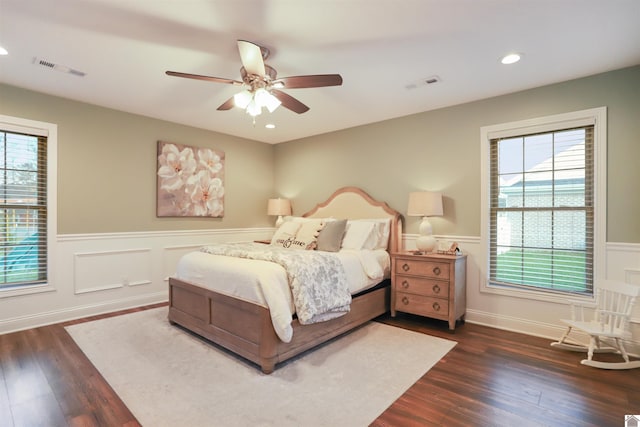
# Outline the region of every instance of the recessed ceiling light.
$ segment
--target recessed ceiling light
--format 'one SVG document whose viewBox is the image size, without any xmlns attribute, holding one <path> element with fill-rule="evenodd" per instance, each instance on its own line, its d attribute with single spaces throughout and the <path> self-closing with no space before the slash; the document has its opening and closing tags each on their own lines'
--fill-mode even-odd
<svg viewBox="0 0 640 427">
<path fill-rule="evenodd" d="M 267 124 L 266 123 L 265 128 L 270 129 L 274 129 L 276 127 L 275 124 Z"/>
<path fill-rule="evenodd" d="M 8 51 L 4 48 L 1 45 L 0 47 L 0 55 L 8 55 Z"/>
<path fill-rule="evenodd" d="M 508 54 L 501 58 L 501 63 L 506 65 L 511 64 L 513 64 L 521 60 L 522 55 L 518 53 L 510 53 L 512 54 Z"/>
</svg>

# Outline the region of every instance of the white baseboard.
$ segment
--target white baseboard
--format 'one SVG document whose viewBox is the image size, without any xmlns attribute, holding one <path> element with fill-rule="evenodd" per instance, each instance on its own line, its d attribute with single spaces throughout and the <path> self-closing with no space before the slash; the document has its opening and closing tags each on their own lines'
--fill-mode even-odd
<svg viewBox="0 0 640 427">
<path fill-rule="evenodd" d="M 549 343 L 558 341 L 567 328 L 564 326 L 556 325 L 496 314 L 467 309 L 465 319 L 467 323 L 475 324 L 537 337 L 549 339 Z M 625 350 L 631 355 L 635 357 L 640 357 L 640 343 L 625 341 Z M 589 340 L 588 335 L 573 330 L 570 337 L 575 341 L 587 345 Z"/>
<path fill-rule="evenodd" d="M 558 339 L 564 330 L 562 326 L 533 321 L 526 319 L 513 317 L 470 309 L 467 309 L 465 319 L 467 322 L 499 329 L 550 339 Z"/>
<path fill-rule="evenodd" d="M 0 320 L 0 333 L 9 333 L 32 328 L 98 315 L 168 301 L 168 291 L 160 292 L 122 299 L 106 301 L 101 303 L 79 306 L 52 311 L 32 314 L 30 315 L 8 319 Z"/>
</svg>

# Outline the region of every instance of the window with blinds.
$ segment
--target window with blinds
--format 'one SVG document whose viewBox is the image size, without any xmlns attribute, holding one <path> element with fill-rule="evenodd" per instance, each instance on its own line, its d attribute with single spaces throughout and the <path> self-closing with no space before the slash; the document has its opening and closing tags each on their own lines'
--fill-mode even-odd
<svg viewBox="0 0 640 427">
<path fill-rule="evenodd" d="M 41 284 L 47 282 L 47 137 L 0 131 L 0 289 Z"/>
<path fill-rule="evenodd" d="M 489 143 L 490 171 L 489 218 L 489 282 L 493 285 L 588 295 L 593 294 L 594 228 L 594 125 L 568 129 L 491 139 Z"/>
</svg>

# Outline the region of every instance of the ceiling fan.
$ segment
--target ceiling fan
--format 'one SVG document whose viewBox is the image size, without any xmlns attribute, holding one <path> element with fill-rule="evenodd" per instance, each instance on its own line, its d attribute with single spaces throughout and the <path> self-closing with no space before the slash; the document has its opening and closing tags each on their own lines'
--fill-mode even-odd
<svg viewBox="0 0 640 427">
<path fill-rule="evenodd" d="M 269 56 L 269 49 L 245 40 L 238 40 L 237 43 L 242 64 L 240 71 L 242 81 L 230 79 L 171 71 L 166 71 L 167 75 L 241 86 L 245 88 L 218 107 L 218 110 L 229 110 L 235 106 L 245 109 L 247 113 L 254 117 L 261 114 L 262 108 L 266 107 L 271 113 L 280 105 L 296 113 L 301 114 L 309 110 L 309 107 L 279 89 L 289 89 L 337 86 L 342 85 L 342 77 L 338 74 L 305 75 L 277 78 L 277 73 L 275 69 L 264 62 Z"/>
</svg>

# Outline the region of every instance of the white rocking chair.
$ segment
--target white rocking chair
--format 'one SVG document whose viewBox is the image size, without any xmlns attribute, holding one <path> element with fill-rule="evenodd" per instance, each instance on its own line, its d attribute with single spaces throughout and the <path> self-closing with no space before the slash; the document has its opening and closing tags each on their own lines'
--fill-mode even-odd
<svg viewBox="0 0 640 427">
<path fill-rule="evenodd" d="M 586 303 L 578 301 L 570 301 L 571 307 L 571 320 L 561 319 L 569 327 L 558 342 L 551 343 L 551 347 L 574 351 L 587 351 L 588 357 L 580 362 L 581 364 L 604 369 L 625 369 L 640 368 L 640 360 L 630 361 L 629 357 L 624 348 L 623 340 L 632 338 L 629 328 L 629 322 L 635 300 L 640 294 L 640 286 L 617 281 L 605 280 L 597 284 L 596 303 Z M 590 339 L 588 347 L 574 342 L 568 342 L 567 338 L 572 329 L 588 334 Z M 603 362 L 593 360 L 593 353 L 619 353 L 625 362 Z M 585 320 L 585 308 L 595 308 L 593 320 Z M 609 346 L 601 346 L 603 342 Z"/>
</svg>

